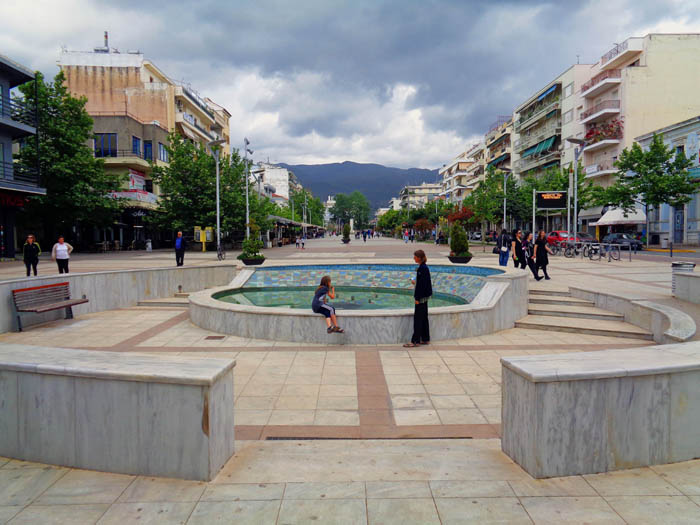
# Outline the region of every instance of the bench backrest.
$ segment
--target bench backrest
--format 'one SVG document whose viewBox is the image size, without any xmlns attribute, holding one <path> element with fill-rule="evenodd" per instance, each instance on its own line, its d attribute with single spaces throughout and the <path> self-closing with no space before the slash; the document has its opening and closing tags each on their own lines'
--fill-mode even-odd
<svg viewBox="0 0 700 525">
<path fill-rule="evenodd" d="M 64 282 L 14 290 L 12 291 L 14 304 L 16 308 L 29 308 L 40 305 L 45 304 L 58 302 L 70 299 L 70 290 L 68 282 Z"/>
</svg>

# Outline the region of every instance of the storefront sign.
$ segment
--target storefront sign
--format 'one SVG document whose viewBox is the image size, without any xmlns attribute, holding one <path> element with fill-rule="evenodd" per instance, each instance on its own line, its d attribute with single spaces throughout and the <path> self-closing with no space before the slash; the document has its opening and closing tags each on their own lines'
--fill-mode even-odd
<svg viewBox="0 0 700 525">
<path fill-rule="evenodd" d="M 156 195 L 152 193 L 141 190 L 127 190 L 129 191 L 112 192 L 111 195 L 114 198 L 120 198 L 135 201 L 156 204 L 158 199 Z"/>
<path fill-rule="evenodd" d="M 22 196 L 9 194 L 4 193 L 0 192 L 0 205 L 7 207 L 16 207 L 20 208 L 24 207 L 28 200 L 27 198 Z"/>
<path fill-rule="evenodd" d="M 129 190 L 145 190 L 145 174 L 136 170 L 129 169 Z"/>
<path fill-rule="evenodd" d="M 567 192 L 538 192 L 536 198 L 537 208 L 542 209 L 561 209 L 566 208 Z"/>
</svg>

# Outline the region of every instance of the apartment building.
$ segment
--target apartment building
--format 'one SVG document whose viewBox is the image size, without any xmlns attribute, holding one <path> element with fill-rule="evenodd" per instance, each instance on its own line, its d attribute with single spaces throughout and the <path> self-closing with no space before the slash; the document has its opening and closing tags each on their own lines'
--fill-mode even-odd
<svg viewBox="0 0 700 525">
<path fill-rule="evenodd" d="M 458 203 L 462 201 L 465 195 L 467 170 L 474 162 L 472 158 L 468 156 L 468 152 L 466 151 L 459 155 L 448 164 L 444 165 L 439 171 L 439 175 L 442 176 L 440 197 L 451 203 Z"/>
<path fill-rule="evenodd" d="M 399 195 L 402 209 L 416 209 L 424 207 L 424 205 L 439 197 L 442 187 L 441 183 L 425 183 L 425 182 L 420 185 L 409 185 L 402 188 Z"/>
<path fill-rule="evenodd" d="M 573 151 L 565 140 L 568 137 L 582 136 L 582 124 L 574 117 L 577 104 L 576 94 L 585 80 L 590 64 L 576 64 L 548 83 L 515 109 L 513 128 L 515 135 L 513 150 L 513 172 L 520 177 L 540 174 L 548 168 L 566 166 L 573 162 Z"/>
<path fill-rule="evenodd" d="M 658 208 L 649 210 L 649 232 L 651 244 L 659 244 L 661 240 L 665 239 L 678 244 L 700 244 L 700 193 L 695 193 L 690 202 L 682 206 L 675 208 L 667 204 L 662 205 Z M 635 138 L 643 149 L 647 149 L 652 139 L 654 134 L 663 135 L 665 144 L 678 153 L 682 153 L 692 162 L 689 172 L 695 179 L 700 180 L 700 157 L 699 153 L 700 131 L 700 115 L 662 128 L 656 129 L 649 133 Z"/>
<path fill-rule="evenodd" d="M 468 158 L 472 159 L 473 163 L 467 167 L 464 182 L 465 187 L 464 194 L 465 197 L 473 192 L 474 190 L 484 178 L 486 166 L 486 149 L 484 143 L 478 143 L 468 147 L 466 153 Z"/>
<path fill-rule="evenodd" d="M 396 197 L 390 199 L 388 208 L 395 211 L 399 211 L 402 209 L 401 206 L 401 199 Z"/>
<path fill-rule="evenodd" d="M 583 150 L 583 163 L 588 178 L 595 179 L 596 184 L 607 186 L 614 182 L 616 170 L 613 165 L 622 150 L 631 146 L 635 138 L 677 122 L 683 121 L 700 113 L 700 99 L 697 95 L 697 87 L 700 83 L 700 34 L 650 34 L 643 37 L 632 37 L 617 45 L 603 55 L 597 63 L 590 67 L 587 81 L 583 85 L 579 95 L 582 102 L 582 109 L 578 117 L 580 124 L 585 126 L 584 137 L 586 144 Z"/>
<path fill-rule="evenodd" d="M 6 258 L 13 259 L 18 249 L 23 243 L 23 239 L 17 239 L 16 218 L 17 214 L 22 212 L 28 198 L 35 195 L 46 195 L 46 189 L 39 186 L 39 170 L 17 165 L 13 160 L 13 143 L 21 139 L 36 135 L 37 121 L 36 108 L 24 101 L 11 96 L 11 90 L 34 79 L 34 72 L 0 54 L 0 260 Z"/>
<path fill-rule="evenodd" d="M 110 47 L 106 33 L 104 45 L 87 52 L 62 50 L 58 64 L 65 75 L 67 88 L 75 96 L 86 96 L 86 109 L 94 121 L 95 138 L 92 145 L 96 157 L 104 158 L 105 170 L 127 175 L 129 181 L 117 195 L 128 202 L 118 225 L 106 232 L 109 241 L 119 241 L 122 246 L 142 242 L 148 237 L 158 240 L 158 232 L 149 232 L 142 218 L 157 206 L 159 190 L 150 177 L 151 161 L 156 165 L 168 164 L 169 160 L 167 151 L 168 133 L 176 132 L 185 139 L 200 145 L 222 139 L 226 141 L 222 146 L 224 152 L 229 152 L 229 124 L 230 114 L 225 108 L 198 94 L 191 86 L 175 82 L 139 51 L 120 52 Z"/>
<path fill-rule="evenodd" d="M 261 186 L 261 194 L 270 196 L 273 201 L 281 205 L 286 206 L 292 194 L 301 191 L 303 187 L 293 172 L 283 167 L 277 165 L 264 162 L 258 162 L 251 170 L 251 183 Z M 265 189 L 263 194 L 262 189 Z"/>
<path fill-rule="evenodd" d="M 484 138 L 485 150 L 485 155 L 484 160 L 488 168 L 493 168 L 499 170 L 508 171 L 512 170 L 511 160 L 512 146 L 511 137 L 513 130 L 513 120 L 511 115 L 506 116 L 499 116 L 495 122 L 491 124 Z"/>
</svg>

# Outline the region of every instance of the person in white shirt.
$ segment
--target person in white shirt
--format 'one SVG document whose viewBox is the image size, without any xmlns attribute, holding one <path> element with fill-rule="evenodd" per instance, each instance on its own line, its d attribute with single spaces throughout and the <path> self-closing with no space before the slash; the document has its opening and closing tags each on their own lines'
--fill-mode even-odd
<svg viewBox="0 0 700 525">
<path fill-rule="evenodd" d="M 64 237 L 60 236 L 57 243 L 52 247 L 52 258 L 58 265 L 59 274 L 69 273 L 69 260 L 70 254 L 73 250 L 73 248 L 70 244 L 66 243 Z"/>
</svg>

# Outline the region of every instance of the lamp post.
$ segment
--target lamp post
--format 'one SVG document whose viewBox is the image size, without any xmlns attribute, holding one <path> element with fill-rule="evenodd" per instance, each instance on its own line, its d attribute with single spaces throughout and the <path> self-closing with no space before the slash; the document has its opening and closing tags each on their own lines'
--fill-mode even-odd
<svg viewBox="0 0 700 525">
<path fill-rule="evenodd" d="M 221 248 L 220 246 L 221 242 L 220 227 L 220 184 L 219 161 L 219 146 L 227 142 L 224 138 L 206 143 L 211 152 L 213 149 L 216 165 L 216 217 L 217 239 L 217 253 L 220 253 Z"/>
<path fill-rule="evenodd" d="M 574 152 L 574 182 L 573 186 L 574 204 L 573 222 L 574 228 L 574 242 L 576 238 L 578 227 L 577 217 L 578 207 L 578 163 L 580 156 L 583 151 L 583 147 L 585 143 L 584 139 L 572 138 L 567 138 L 566 140 L 571 143 L 577 145 Z"/>
<path fill-rule="evenodd" d="M 507 197 L 506 193 L 507 187 L 507 180 L 511 173 L 510 169 L 505 168 L 501 168 L 504 177 L 503 188 L 504 193 L 503 206 L 503 230 L 506 230 L 506 205 Z"/>
<path fill-rule="evenodd" d="M 249 179 L 248 170 L 247 155 L 248 153 L 253 154 L 253 150 L 249 149 L 248 146 L 250 143 L 247 138 L 244 138 L 244 152 L 245 174 L 246 201 L 246 239 L 250 239 L 250 220 L 249 216 L 250 212 L 249 209 Z"/>
</svg>

